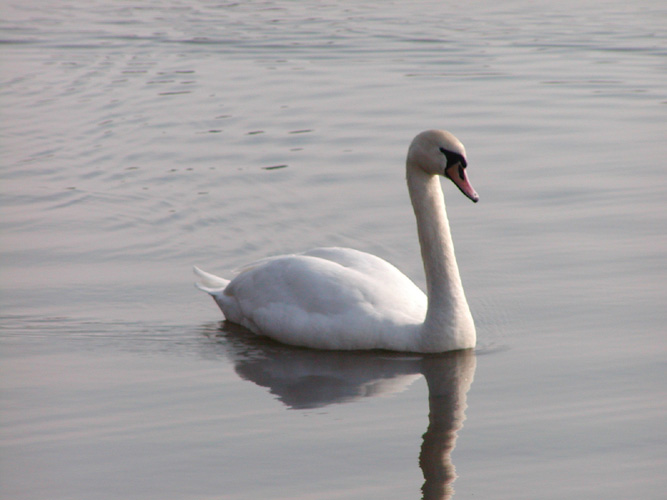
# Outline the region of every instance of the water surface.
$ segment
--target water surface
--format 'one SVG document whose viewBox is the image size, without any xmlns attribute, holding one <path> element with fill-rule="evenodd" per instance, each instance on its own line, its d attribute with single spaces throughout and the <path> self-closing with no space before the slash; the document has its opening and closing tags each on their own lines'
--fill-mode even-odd
<svg viewBox="0 0 667 500">
<path fill-rule="evenodd" d="M 67 2 L 51 7 L 31 0 L 2 7 L 1 65 L 2 141 L 0 248 L 2 262 L 0 492 L 6 498 L 224 498 L 377 499 L 408 498 L 663 498 L 665 487 L 665 233 L 666 11 L 661 2 L 561 2 L 557 6 L 520 1 L 498 3 L 386 2 Z M 444 186 L 463 281 L 479 331 L 477 353 L 429 357 L 368 353 L 322 353 L 276 345 L 223 325 L 215 304 L 192 287 L 191 264 L 224 275 L 252 259 L 326 245 L 352 246 L 388 258 L 421 286 L 425 285 L 402 166 L 407 146 L 416 132 L 432 127 L 451 129 L 467 146 L 470 177 L 482 200 L 475 206 L 448 185 Z"/>
</svg>

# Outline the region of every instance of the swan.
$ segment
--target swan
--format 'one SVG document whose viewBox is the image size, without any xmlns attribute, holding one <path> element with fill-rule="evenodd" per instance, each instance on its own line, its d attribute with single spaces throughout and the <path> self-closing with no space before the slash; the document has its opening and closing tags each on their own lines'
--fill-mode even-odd
<svg viewBox="0 0 667 500">
<path fill-rule="evenodd" d="M 366 350 L 377 349 L 421 353 L 429 353 L 472 348 L 476 346 L 476 329 L 463 289 L 456 259 L 439 176 L 447 177 L 474 203 L 479 199 L 466 174 L 467 160 L 464 146 L 452 133 L 442 130 L 427 130 L 417 135 L 409 147 L 406 162 L 406 180 L 416 220 L 427 285 L 427 295 L 393 265 L 374 255 L 350 248 L 317 248 L 301 253 L 266 258 L 243 267 L 231 281 L 194 268 L 201 281 L 196 286 L 211 295 L 228 321 L 242 325 L 257 335 L 266 336 L 283 343 L 310 348 L 332 350 Z"/>
</svg>

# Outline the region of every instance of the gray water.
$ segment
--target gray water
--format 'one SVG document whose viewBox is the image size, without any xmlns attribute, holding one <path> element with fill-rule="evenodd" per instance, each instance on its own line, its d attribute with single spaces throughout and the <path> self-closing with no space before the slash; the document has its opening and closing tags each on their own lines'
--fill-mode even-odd
<svg viewBox="0 0 667 500">
<path fill-rule="evenodd" d="M 666 228 L 667 8 L 659 1 L 363 2 L 68 1 L 55 3 L 6 1 L 1 8 L 1 172 L 0 497 L 16 499 L 443 499 L 664 498 L 666 470 Z M 327 353 L 280 346 L 224 324 L 214 302 L 193 287 L 192 263 L 222 275 L 255 258 L 329 245 L 351 246 L 383 256 L 424 286 L 414 223 L 404 183 L 403 160 L 412 136 L 427 128 L 449 128 L 467 145 L 470 177 L 482 200 L 474 206 L 451 185 L 444 186 L 463 281 L 478 329 L 477 352 L 422 357 L 384 353 Z"/>
</svg>

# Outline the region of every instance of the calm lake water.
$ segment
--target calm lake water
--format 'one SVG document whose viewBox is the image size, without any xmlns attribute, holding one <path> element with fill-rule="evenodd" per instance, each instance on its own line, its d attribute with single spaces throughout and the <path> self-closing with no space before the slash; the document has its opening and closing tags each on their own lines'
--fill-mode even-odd
<svg viewBox="0 0 667 500">
<path fill-rule="evenodd" d="M 56 2 L 5 1 L 1 9 L 1 126 L 0 496 L 10 499 L 532 499 L 662 499 L 667 488 L 666 234 L 667 8 L 662 1 L 356 2 L 70 1 Z M 222 275 L 255 258 L 329 245 L 351 246 L 383 256 L 424 286 L 414 223 L 404 183 L 403 159 L 412 136 L 427 128 L 449 128 L 467 145 L 471 181 L 482 198 L 475 206 L 449 185 L 444 186 L 462 277 L 479 332 L 477 352 L 418 357 L 385 353 L 326 353 L 277 345 L 223 324 L 215 303 L 192 286 L 191 264 Z"/>
</svg>

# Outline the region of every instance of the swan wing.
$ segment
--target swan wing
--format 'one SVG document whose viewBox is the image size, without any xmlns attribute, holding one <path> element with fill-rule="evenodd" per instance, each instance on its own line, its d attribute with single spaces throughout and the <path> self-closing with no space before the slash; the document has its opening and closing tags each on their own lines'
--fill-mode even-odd
<svg viewBox="0 0 667 500">
<path fill-rule="evenodd" d="M 282 342 L 316 348 L 339 349 L 397 348 L 397 344 L 408 342 L 424 319 L 427 305 L 426 296 L 413 282 L 389 263 L 377 257 L 357 250 L 337 248 L 319 248 L 300 254 L 269 258 L 243 268 L 222 293 L 214 297 L 228 320 L 242 324 L 256 333 L 271 337 Z"/>
</svg>

